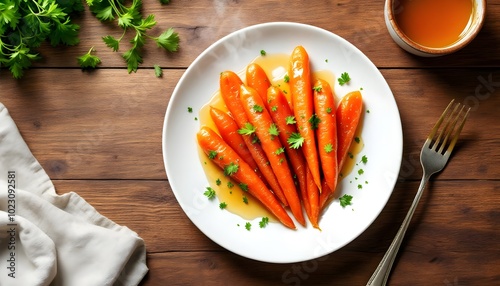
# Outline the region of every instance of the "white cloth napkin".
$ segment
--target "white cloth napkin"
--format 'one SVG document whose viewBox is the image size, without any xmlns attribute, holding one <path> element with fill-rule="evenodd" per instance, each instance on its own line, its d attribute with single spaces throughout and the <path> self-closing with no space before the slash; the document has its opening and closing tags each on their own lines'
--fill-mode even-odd
<svg viewBox="0 0 500 286">
<path fill-rule="evenodd" d="M 146 264 L 146 252 L 144 242 L 137 234 L 126 227 L 118 225 L 100 214 L 89 204 L 76 193 L 56 194 L 55 189 L 50 179 L 33 155 L 19 133 L 18 129 L 4 105 L 0 103 L 0 286 L 19 285 L 23 286 L 40 285 L 68 286 L 137 285 L 148 271 Z"/>
</svg>

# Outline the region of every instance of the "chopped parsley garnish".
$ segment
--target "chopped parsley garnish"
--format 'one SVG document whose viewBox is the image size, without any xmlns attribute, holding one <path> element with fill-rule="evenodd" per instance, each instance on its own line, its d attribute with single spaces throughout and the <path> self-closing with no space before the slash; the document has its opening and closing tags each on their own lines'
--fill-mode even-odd
<svg viewBox="0 0 500 286">
<path fill-rule="evenodd" d="M 210 187 L 206 187 L 206 192 L 205 190 L 204 195 L 209 199 L 213 199 L 215 197 L 215 193 L 216 194 L 214 189 Z"/>
<path fill-rule="evenodd" d="M 368 160 L 366 155 L 363 155 L 361 161 L 362 163 L 366 164 Z"/>
<path fill-rule="evenodd" d="M 359 137 L 355 137 L 354 140 L 355 142 L 359 144 L 360 142 L 360 138 Z"/>
<path fill-rule="evenodd" d="M 318 128 L 318 125 L 321 121 L 317 115 L 315 114 L 314 113 L 308 121 L 310 124 L 312 129 L 315 130 Z"/>
<path fill-rule="evenodd" d="M 326 110 L 326 111 L 329 115 L 332 111 L 332 108 L 331 107 L 327 107 Z"/>
<path fill-rule="evenodd" d="M 248 192 L 248 185 L 244 183 L 239 183 L 238 185 L 242 190 L 246 192 L 247 190 Z"/>
<path fill-rule="evenodd" d="M 251 226 L 252 226 L 250 222 L 246 222 L 245 225 L 245 229 L 249 231 L 251 230 Z"/>
<path fill-rule="evenodd" d="M 296 124 L 296 121 L 294 116 L 287 116 L 286 119 L 286 123 L 287 125 Z"/>
<path fill-rule="evenodd" d="M 238 133 L 242 135 L 249 135 L 253 134 L 256 130 L 256 129 L 251 123 L 247 122 L 248 123 L 245 123 L 244 127 L 238 130 Z"/>
<path fill-rule="evenodd" d="M 242 199 L 245 204 L 248 204 L 248 198 L 245 196 L 244 195 Z"/>
<path fill-rule="evenodd" d="M 271 109 L 271 111 L 275 112 L 276 110 L 277 112 L 278 107 L 276 106 L 272 106 Z"/>
<path fill-rule="evenodd" d="M 218 153 L 216 151 L 212 150 L 210 150 L 208 154 L 208 156 L 210 159 L 214 159 L 216 158 Z"/>
<path fill-rule="evenodd" d="M 254 105 L 253 108 L 254 111 L 259 113 L 263 112 L 263 107 L 259 105 Z"/>
<path fill-rule="evenodd" d="M 303 144 L 305 139 L 300 135 L 300 133 L 295 132 L 291 134 L 288 139 L 287 142 L 289 144 L 290 148 L 296 149 L 300 148 Z"/>
<path fill-rule="evenodd" d="M 340 204 L 343 208 L 344 207 L 352 204 L 351 203 L 353 197 L 350 195 L 344 194 L 343 196 L 339 198 Z"/>
<path fill-rule="evenodd" d="M 267 217 L 262 217 L 261 221 L 259 223 L 259 227 L 262 228 L 266 227 L 267 226 L 269 222 L 269 218 Z"/>
<path fill-rule="evenodd" d="M 288 83 L 290 79 L 288 74 L 287 73 L 284 77 L 284 82 L 287 83 Z"/>
<path fill-rule="evenodd" d="M 161 67 L 157 64 L 154 65 L 155 76 L 159 78 L 162 77 L 163 73 L 163 71 Z"/>
<path fill-rule="evenodd" d="M 227 203 L 223 202 L 222 201 L 219 205 L 219 207 L 221 210 L 226 208 L 227 207 Z"/>
<path fill-rule="evenodd" d="M 277 126 L 275 125 L 277 124 L 272 123 L 269 128 L 269 130 L 268 130 L 270 135 L 273 136 L 277 136 L 279 135 L 279 131 Z"/>
<path fill-rule="evenodd" d="M 283 147 L 282 147 L 277 150 L 275 152 L 276 155 L 279 155 L 285 152 L 285 148 Z"/>
<path fill-rule="evenodd" d="M 359 183 L 357 187 L 359 188 L 357 189 L 362 189 L 363 186 L 360 184 Z"/>
<path fill-rule="evenodd" d="M 239 165 L 234 163 L 235 162 L 231 162 L 230 164 L 225 166 L 224 169 L 224 173 L 226 176 L 230 176 L 235 174 L 238 170 L 239 169 Z"/>
<path fill-rule="evenodd" d="M 327 153 L 329 153 L 333 151 L 333 146 L 330 142 L 328 145 L 327 143 L 324 147 L 324 151 Z"/>
<path fill-rule="evenodd" d="M 187 109 L 189 113 L 192 113 L 193 112 L 193 108 L 192 107 L 188 107 Z"/>
<path fill-rule="evenodd" d="M 233 182 L 229 181 L 228 181 L 227 186 L 230 190 L 234 185 Z"/>
<path fill-rule="evenodd" d="M 341 86 L 349 82 L 351 79 L 348 73 L 346 72 L 342 73 L 341 75 L 338 79 L 338 81 Z"/>
<path fill-rule="evenodd" d="M 260 54 L 263 56 L 267 55 L 266 54 L 266 51 L 264 50 L 260 50 Z"/>
<path fill-rule="evenodd" d="M 321 92 L 322 91 L 322 87 L 320 86 L 317 86 L 313 87 L 313 90 L 317 92 Z"/>
<path fill-rule="evenodd" d="M 219 186 L 220 186 L 222 182 L 221 181 L 219 178 L 216 180 L 216 185 Z"/>
<path fill-rule="evenodd" d="M 358 172 L 359 175 L 361 175 L 365 172 L 364 171 L 363 169 L 359 169 Z"/>
</svg>

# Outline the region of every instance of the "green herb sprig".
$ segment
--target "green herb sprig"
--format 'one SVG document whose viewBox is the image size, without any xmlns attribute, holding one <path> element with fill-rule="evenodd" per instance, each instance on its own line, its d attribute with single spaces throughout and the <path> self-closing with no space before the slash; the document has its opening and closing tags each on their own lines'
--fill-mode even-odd
<svg viewBox="0 0 500 286">
<path fill-rule="evenodd" d="M 128 30 L 132 30 L 135 33 L 129 41 L 133 47 L 121 54 L 127 65 L 127 69 L 129 73 L 137 71 L 139 65 L 143 62 L 142 49 L 148 39 L 155 41 L 157 46 L 169 52 L 177 52 L 179 45 L 179 37 L 177 32 L 172 28 L 167 29 L 158 36 L 152 36 L 148 33 L 157 23 L 153 14 L 144 17 L 141 12 L 142 0 L 134 0 L 127 6 L 124 1 L 116 0 L 86 0 L 91 12 L 102 22 L 116 21 L 117 25 L 124 30 L 120 37 L 115 37 L 108 35 L 102 38 L 105 44 L 114 51 L 117 52 L 120 48 L 120 44 L 126 35 Z"/>
</svg>

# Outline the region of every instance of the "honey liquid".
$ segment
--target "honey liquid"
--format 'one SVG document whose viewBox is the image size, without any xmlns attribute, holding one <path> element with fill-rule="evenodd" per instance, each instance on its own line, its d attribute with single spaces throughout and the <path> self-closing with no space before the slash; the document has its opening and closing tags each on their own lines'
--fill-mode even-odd
<svg viewBox="0 0 500 286">
<path fill-rule="evenodd" d="M 240 189 L 236 182 L 224 175 L 223 171 L 204 154 L 200 148 L 198 148 L 201 163 L 210 185 L 215 191 L 219 202 L 224 202 L 228 205 L 225 210 L 229 211 L 247 220 L 252 220 L 261 217 L 268 217 L 270 221 L 278 221 L 259 201 L 246 192 Z M 256 58 L 254 62 L 260 65 L 264 70 L 268 76 L 272 85 L 280 87 L 291 106 L 292 106 L 288 83 L 284 80 L 287 73 L 287 64 L 289 59 L 289 55 L 283 54 L 275 54 Z M 201 108 L 199 115 L 200 125 L 211 127 L 214 131 L 218 132 L 210 115 L 210 106 L 214 107 L 227 112 L 228 110 L 220 94 L 220 91 L 215 91 L 209 102 Z M 361 140 L 359 143 L 353 142 L 349 151 L 353 158 L 347 158 L 344 167 L 341 172 L 343 177 L 349 174 L 354 167 L 356 155 L 361 151 L 364 145 Z M 313 71 L 312 76 L 313 83 L 316 78 L 321 78 L 329 83 L 333 87 L 336 79 L 331 71 Z M 361 129 L 359 127 L 355 136 L 361 139 Z M 244 71 L 240 71 L 236 73 L 244 80 Z M 339 98 L 335 94 L 337 105 Z"/>
<path fill-rule="evenodd" d="M 407 37 L 417 43 L 430 48 L 439 48 L 448 46 L 459 40 L 464 31 L 466 31 L 472 20 L 472 16 L 474 7 L 472 0 L 400 0 L 400 4 L 395 11 L 396 22 Z"/>
</svg>

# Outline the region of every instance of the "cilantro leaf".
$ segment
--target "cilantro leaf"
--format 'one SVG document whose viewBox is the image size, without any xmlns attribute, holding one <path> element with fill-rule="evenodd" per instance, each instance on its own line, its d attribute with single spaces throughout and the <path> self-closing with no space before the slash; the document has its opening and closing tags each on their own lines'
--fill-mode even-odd
<svg viewBox="0 0 500 286">
<path fill-rule="evenodd" d="M 82 69 L 87 69 L 91 68 L 92 69 L 96 68 L 97 65 L 101 63 L 101 61 L 99 57 L 91 54 L 94 50 L 93 46 L 87 53 L 77 58 L 79 64 Z"/>
</svg>

